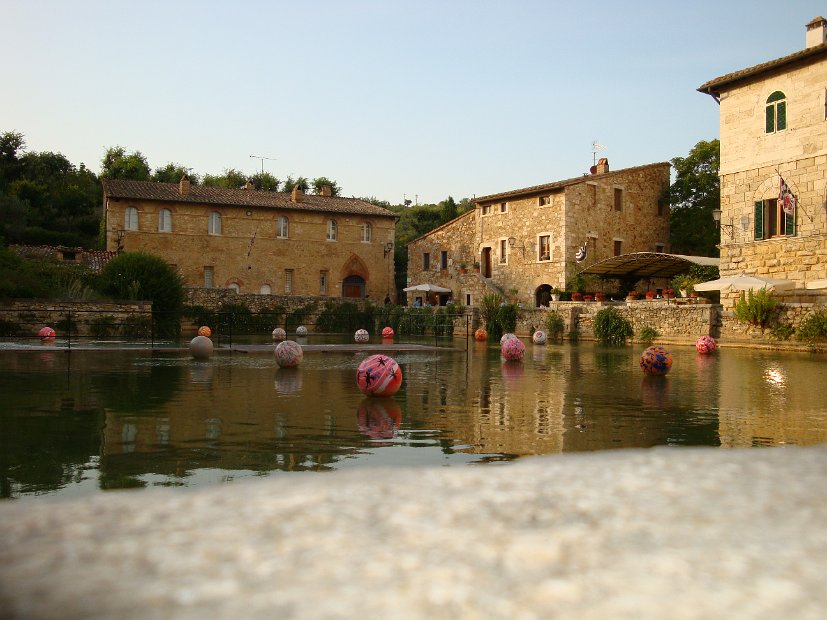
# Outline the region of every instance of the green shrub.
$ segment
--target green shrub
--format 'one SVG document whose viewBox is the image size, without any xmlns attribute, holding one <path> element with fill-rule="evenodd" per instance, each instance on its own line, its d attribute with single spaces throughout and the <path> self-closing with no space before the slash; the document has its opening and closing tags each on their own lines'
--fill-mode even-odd
<svg viewBox="0 0 827 620">
<path fill-rule="evenodd" d="M 593 324 L 593 330 L 596 338 L 601 344 L 614 345 L 621 345 L 625 344 L 626 340 L 633 336 L 633 330 L 630 322 L 625 318 L 615 309 L 610 307 L 602 309 L 596 313 Z"/>
<path fill-rule="evenodd" d="M 763 328 L 767 327 L 774 319 L 778 302 L 772 297 L 770 292 L 765 287 L 754 292 L 751 290 L 747 291 L 746 295 L 742 292 L 740 298 L 735 306 L 734 312 L 736 317 L 739 321 Z"/>
<path fill-rule="evenodd" d="M 770 333 L 773 338 L 784 341 L 788 340 L 795 334 L 795 329 L 790 323 L 780 323 L 780 322 L 771 328 Z"/>
<path fill-rule="evenodd" d="M 316 309 L 317 305 L 316 303 L 311 303 L 304 306 L 299 307 L 291 311 L 287 316 L 285 320 L 285 327 L 286 331 L 291 332 L 295 330 L 299 326 L 304 324 L 307 317 Z"/>
<path fill-rule="evenodd" d="M 641 342 L 648 345 L 652 343 L 654 340 L 660 336 L 660 333 L 655 329 L 649 326 L 644 326 L 640 331 L 638 337 Z"/>
<path fill-rule="evenodd" d="M 551 310 L 547 312 L 543 322 L 543 326 L 550 340 L 561 340 L 565 330 L 565 323 L 561 314 L 555 310 Z"/>
<path fill-rule="evenodd" d="M 818 309 L 806 316 L 799 327 L 796 331 L 796 338 L 813 346 L 827 342 L 827 310 L 822 309 Z"/>
<path fill-rule="evenodd" d="M 0 318 L 0 337 L 8 337 L 22 335 L 21 326 L 17 323 L 13 321 L 7 321 Z"/>
</svg>

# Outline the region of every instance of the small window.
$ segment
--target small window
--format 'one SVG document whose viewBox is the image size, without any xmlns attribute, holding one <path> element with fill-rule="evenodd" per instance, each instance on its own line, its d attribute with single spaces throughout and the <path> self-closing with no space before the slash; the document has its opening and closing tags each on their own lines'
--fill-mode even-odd
<svg viewBox="0 0 827 620">
<path fill-rule="evenodd" d="M 422 267 L 423 271 L 425 271 L 429 270 L 430 266 L 430 253 L 426 252 L 424 252 L 422 256 Z"/>
<path fill-rule="evenodd" d="M 766 125 L 765 127 L 766 133 L 774 133 L 786 129 L 786 97 L 784 93 L 780 91 L 775 91 L 767 98 L 766 113 Z"/>
<path fill-rule="evenodd" d="M 211 266 L 204 266 L 204 288 L 213 288 L 214 276 L 214 268 Z"/>
<path fill-rule="evenodd" d="M 620 256 L 622 253 L 622 241 L 620 240 L 614 240 L 614 256 Z"/>
<path fill-rule="evenodd" d="M 361 223 L 361 241 L 364 243 L 370 243 L 372 235 L 372 227 L 370 223 Z"/>
<path fill-rule="evenodd" d="M 328 295 L 328 271 L 322 270 L 320 273 L 320 295 Z"/>
<path fill-rule="evenodd" d="M 159 212 L 158 231 L 162 233 L 172 233 L 172 213 L 169 209 L 163 208 Z"/>
<path fill-rule="evenodd" d="M 260 293 L 258 294 L 264 295 L 268 295 L 272 294 L 272 289 L 270 285 L 268 284 L 263 284 L 260 288 Z"/>
<path fill-rule="evenodd" d="M 440 268 L 444 270 L 448 268 L 448 252 L 446 251 L 441 251 L 440 260 Z"/>
<path fill-rule="evenodd" d="M 285 216 L 279 216 L 277 219 L 277 238 L 281 238 L 284 239 L 289 238 L 289 219 Z"/>
<path fill-rule="evenodd" d="M 472 295 L 467 293 L 465 296 L 465 305 L 467 306 L 471 306 L 472 304 Z"/>
<path fill-rule="evenodd" d="M 220 235 L 222 231 L 221 218 L 221 214 L 215 211 L 210 213 L 209 217 L 208 234 L 215 235 Z"/>
<path fill-rule="evenodd" d="M 489 215 L 491 211 L 491 206 L 489 205 L 482 205 L 481 208 L 482 216 Z"/>
<path fill-rule="evenodd" d="M 499 263 L 503 264 L 507 263 L 507 251 L 508 243 L 506 239 L 502 239 L 500 242 L 500 258 Z"/>
<path fill-rule="evenodd" d="M 232 291 L 236 294 L 240 293 L 240 286 L 238 283 L 232 282 L 227 287 L 228 289 Z"/>
<path fill-rule="evenodd" d="M 550 261 L 550 235 L 543 235 L 539 237 L 538 250 L 538 261 Z"/>
<path fill-rule="evenodd" d="M 545 206 L 550 204 L 550 196 L 540 196 L 538 202 L 539 206 Z"/>
<path fill-rule="evenodd" d="M 139 229 L 138 220 L 138 211 L 136 207 L 127 207 L 125 212 L 125 216 L 124 225 L 125 230 L 131 230 L 136 231 Z"/>
<path fill-rule="evenodd" d="M 507 202 L 502 202 L 501 204 L 500 202 L 499 211 L 501 213 L 506 213 L 507 211 Z"/>
<path fill-rule="evenodd" d="M 790 212 L 786 212 L 777 198 L 755 202 L 754 218 L 755 222 L 755 233 L 754 238 L 758 240 L 784 236 L 796 236 L 796 206 L 793 202 Z"/>
<path fill-rule="evenodd" d="M 292 269 L 284 270 L 284 276 L 285 294 L 293 294 L 293 276 L 294 272 Z"/>
<path fill-rule="evenodd" d="M 614 211 L 622 211 L 623 203 L 623 190 L 620 188 L 614 188 Z"/>
<path fill-rule="evenodd" d="M 326 237 L 328 241 L 337 241 L 337 224 L 335 220 L 328 220 L 327 227 L 327 237 Z"/>
</svg>

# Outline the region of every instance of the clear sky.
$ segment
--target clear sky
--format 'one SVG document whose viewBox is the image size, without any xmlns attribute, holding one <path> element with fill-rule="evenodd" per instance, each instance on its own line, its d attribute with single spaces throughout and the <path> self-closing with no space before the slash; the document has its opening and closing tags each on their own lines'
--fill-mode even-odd
<svg viewBox="0 0 827 620">
<path fill-rule="evenodd" d="M 106 148 L 117 145 L 144 153 L 153 169 L 175 161 L 203 175 L 233 168 L 252 174 L 263 164 L 249 155 L 267 156 L 263 168 L 283 180 L 288 174 L 335 179 L 347 196 L 373 196 L 397 204 L 406 196 L 423 202 L 477 196 L 570 178 L 586 172 L 592 162 L 592 142 L 598 141 L 613 170 L 685 156 L 698 140 L 718 138 L 718 105 L 695 89 L 706 80 L 804 49 L 806 22 L 827 12 L 827 6 L 811 1 L 719 0 L 614 2 L 393 0 L 284 1 L 60 0 L 0 0 L 3 47 L 0 131 L 22 131 L 30 151 L 57 151 L 97 172 Z"/>
</svg>

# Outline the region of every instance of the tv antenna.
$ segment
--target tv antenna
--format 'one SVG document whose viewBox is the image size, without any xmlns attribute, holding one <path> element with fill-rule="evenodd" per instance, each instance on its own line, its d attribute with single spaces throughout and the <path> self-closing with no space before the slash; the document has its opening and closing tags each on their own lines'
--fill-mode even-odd
<svg viewBox="0 0 827 620">
<path fill-rule="evenodd" d="M 250 155 L 250 158 L 252 158 L 261 160 L 261 173 L 263 176 L 264 172 L 264 161 L 267 160 L 272 161 L 276 161 L 276 158 L 273 158 L 264 156 Z"/>
<path fill-rule="evenodd" d="M 593 165 L 596 165 L 596 154 L 598 150 L 602 149 L 606 149 L 607 147 L 598 143 L 597 141 L 593 141 L 592 145 L 593 159 Z"/>
</svg>

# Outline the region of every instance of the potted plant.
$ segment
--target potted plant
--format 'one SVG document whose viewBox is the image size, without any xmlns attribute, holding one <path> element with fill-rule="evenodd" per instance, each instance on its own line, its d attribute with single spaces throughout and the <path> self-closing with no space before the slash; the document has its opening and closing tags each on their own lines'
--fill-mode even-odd
<svg viewBox="0 0 827 620">
<path fill-rule="evenodd" d="M 635 291 L 629 291 L 626 298 L 628 300 L 638 300 L 639 298 L 639 293 Z"/>
<path fill-rule="evenodd" d="M 577 292 L 572 292 L 571 297 L 572 301 L 581 301 L 583 300 L 583 296 L 581 293 Z"/>
<path fill-rule="evenodd" d="M 602 292 L 596 292 L 595 295 L 595 300 L 599 302 L 602 302 L 606 300 L 606 294 Z"/>
<path fill-rule="evenodd" d="M 594 300 L 594 298 L 592 294 L 584 294 L 583 297 L 583 301 L 590 302 Z"/>
<path fill-rule="evenodd" d="M 478 261 L 474 261 L 472 267 L 473 265 L 473 270 L 478 273 L 480 270 L 480 264 Z"/>
<path fill-rule="evenodd" d="M 461 262 L 459 266 L 460 273 L 462 274 L 466 274 L 467 272 L 467 265 L 465 262 Z"/>
<path fill-rule="evenodd" d="M 560 301 L 561 290 L 557 287 L 553 287 L 551 290 L 551 299 L 556 302 Z"/>
<path fill-rule="evenodd" d="M 656 292 L 654 291 L 647 291 L 645 295 L 647 300 L 651 300 L 655 298 L 656 294 Z"/>
<path fill-rule="evenodd" d="M 674 289 L 670 288 L 668 288 L 663 290 L 663 296 L 667 299 L 671 299 L 675 297 Z"/>
</svg>

